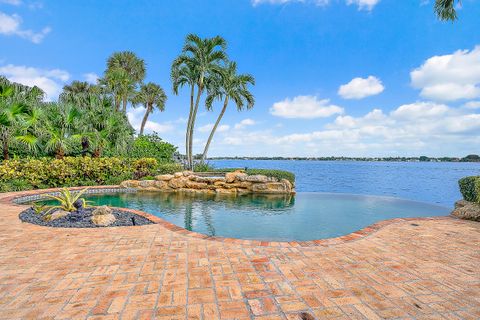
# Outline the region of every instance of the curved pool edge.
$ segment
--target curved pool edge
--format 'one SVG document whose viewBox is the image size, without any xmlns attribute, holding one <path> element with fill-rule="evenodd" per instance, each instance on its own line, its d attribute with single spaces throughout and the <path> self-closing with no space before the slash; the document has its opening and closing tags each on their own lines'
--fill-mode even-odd
<svg viewBox="0 0 480 320">
<path fill-rule="evenodd" d="M 363 239 L 390 225 L 405 222 L 443 220 L 460 220 L 452 215 L 443 216 L 402 218 L 397 218 L 382 220 L 351 233 L 342 236 L 315 240 L 299 241 L 279 241 L 253 240 L 215 236 L 209 236 L 198 232 L 190 231 L 144 211 L 134 209 L 119 207 L 114 207 L 116 208 L 134 213 L 144 217 L 150 220 L 154 223 L 168 230 L 185 236 L 212 241 L 249 246 L 276 247 L 325 247 L 342 244 Z M 21 198 L 27 196 L 35 196 L 59 191 L 64 188 L 51 188 L 47 189 L 43 189 L 4 193 L 0 193 L 0 204 L 25 208 L 25 204 L 14 203 L 15 199 Z M 121 189 L 120 185 L 109 185 L 107 186 L 100 186 L 88 187 L 90 190 L 115 189 Z M 85 189 L 86 187 L 72 187 L 67 189 L 72 191 Z M 85 229 L 83 228 L 55 228 L 58 229 Z M 138 228 L 151 226 L 153 225 L 146 225 L 144 226 L 134 226 Z M 115 228 L 127 228 L 131 226 L 120 226 Z M 50 228 L 52 227 L 40 226 L 36 225 L 41 228 Z M 105 230 L 105 227 L 100 229 Z"/>
</svg>

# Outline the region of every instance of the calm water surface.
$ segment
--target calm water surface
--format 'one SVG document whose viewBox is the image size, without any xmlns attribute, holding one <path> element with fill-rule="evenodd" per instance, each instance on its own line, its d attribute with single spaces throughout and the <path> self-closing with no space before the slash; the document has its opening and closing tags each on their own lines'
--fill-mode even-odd
<svg viewBox="0 0 480 320">
<path fill-rule="evenodd" d="M 446 163 L 424 162 L 365 162 L 343 161 L 331 161 L 245 160 L 217 160 L 209 162 L 218 168 L 229 167 L 270 168 L 292 171 L 296 176 L 296 190 L 300 192 L 324 192 L 357 194 L 380 195 L 390 196 L 442 205 L 452 208 L 455 201 L 461 198 L 457 183 L 460 178 L 471 175 L 480 175 L 480 163 Z"/>
<path fill-rule="evenodd" d="M 253 195 L 235 196 L 192 196 L 173 193 L 139 192 L 135 193 L 92 195 L 86 198 L 98 205 L 105 205 L 138 209 L 155 215 L 184 228 L 212 236 L 219 236 L 246 239 L 269 240 L 310 240 L 341 236 L 358 230 L 381 220 L 399 217 L 413 217 L 446 215 L 450 212 L 449 208 L 418 202 L 386 197 L 338 194 L 312 193 L 299 193 L 294 196 Z"/>
</svg>

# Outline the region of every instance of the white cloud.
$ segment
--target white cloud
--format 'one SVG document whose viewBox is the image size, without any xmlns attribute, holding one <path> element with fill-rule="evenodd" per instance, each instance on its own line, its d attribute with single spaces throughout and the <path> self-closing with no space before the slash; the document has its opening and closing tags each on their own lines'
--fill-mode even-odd
<svg viewBox="0 0 480 320">
<path fill-rule="evenodd" d="M 463 99 L 472 99 L 480 97 L 480 46 L 476 46 L 473 50 L 459 50 L 451 54 L 440 56 L 434 56 L 426 60 L 424 64 L 410 73 L 411 79 L 411 83 L 414 88 L 421 89 L 421 96 L 430 99 L 437 101 L 453 101 Z"/>
<path fill-rule="evenodd" d="M 42 42 L 44 38 L 52 29 L 48 27 L 43 28 L 40 32 L 35 32 L 29 29 L 23 29 L 21 25 L 22 25 L 22 19 L 19 15 L 15 14 L 9 15 L 4 13 L 0 11 L 0 34 L 9 36 L 14 35 L 24 38 L 36 44 Z"/>
<path fill-rule="evenodd" d="M 160 134 L 172 131 L 175 127 L 170 123 L 159 123 L 151 120 L 147 120 L 145 127 L 145 132 L 147 133 L 152 132 L 156 132 Z M 136 109 L 128 109 L 127 116 L 133 128 L 138 131 L 140 130 L 141 122 L 144 115 L 145 109 L 141 108 Z"/>
<path fill-rule="evenodd" d="M 207 124 L 198 128 L 198 131 L 204 133 L 208 133 L 212 131 L 214 124 L 212 123 L 208 123 L 210 124 Z M 216 130 L 216 132 L 224 132 L 229 130 L 231 126 L 227 125 L 219 125 Z"/>
<path fill-rule="evenodd" d="M 327 156 L 331 155 L 340 156 L 403 156 L 408 155 L 449 156 L 462 156 L 474 152 L 480 148 L 480 114 L 466 108 L 453 108 L 446 105 L 432 102 L 416 102 L 403 105 L 387 113 L 379 109 L 375 109 L 361 116 L 340 115 L 324 126 L 316 130 L 310 131 L 295 130 L 288 133 L 282 133 L 287 129 L 280 131 L 272 127 L 271 129 L 246 131 L 241 135 L 227 135 L 220 137 L 211 155 L 289 156 Z"/>
<path fill-rule="evenodd" d="M 238 130 L 241 129 L 245 128 L 245 127 L 254 125 L 257 123 L 253 120 L 248 118 L 246 119 L 245 119 L 236 124 L 235 124 L 234 128 Z"/>
<path fill-rule="evenodd" d="M 370 76 L 366 78 L 360 78 L 358 77 L 353 79 L 348 83 L 340 86 L 338 92 L 341 97 L 345 99 L 361 99 L 370 96 L 377 95 L 384 91 L 384 87 L 382 84 L 381 80 L 374 76 Z"/>
<path fill-rule="evenodd" d="M 282 101 L 274 103 L 270 109 L 270 113 L 275 116 L 286 118 L 299 118 L 308 119 L 329 117 L 335 114 L 339 114 L 343 113 L 344 109 L 338 106 L 331 104 L 330 103 L 329 99 L 319 99 L 315 96 L 297 96 L 292 99 L 288 98 Z"/>
<path fill-rule="evenodd" d="M 346 0 L 347 5 L 357 5 L 360 11 L 361 10 L 365 10 L 370 11 L 381 1 L 379 0 Z"/>
<path fill-rule="evenodd" d="M 56 69 L 45 69 L 23 66 L 17 66 L 11 64 L 0 67 L 0 74 L 4 76 L 11 81 L 23 84 L 29 86 L 37 86 L 43 90 L 47 95 L 46 99 L 51 100 L 56 99 L 60 93 L 65 82 L 70 79 L 70 74 L 64 70 Z"/>
<path fill-rule="evenodd" d="M 330 0 L 252 0 L 253 7 L 262 4 L 274 4 L 274 5 L 279 4 L 296 3 L 294 2 L 305 3 L 311 3 L 320 6 L 324 6 L 328 4 L 329 4 Z"/>
<path fill-rule="evenodd" d="M 99 77 L 96 73 L 87 73 L 83 75 L 83 76 L 85 80 L 86 81 L 92 84 L 96 84 Z"/>
<path fill-rule="evenodd" d="M 464 106 L 465 108 L 470 109 L 480 109 L 480 101 L 470 101 L 464 104 Z"/>
</svg>

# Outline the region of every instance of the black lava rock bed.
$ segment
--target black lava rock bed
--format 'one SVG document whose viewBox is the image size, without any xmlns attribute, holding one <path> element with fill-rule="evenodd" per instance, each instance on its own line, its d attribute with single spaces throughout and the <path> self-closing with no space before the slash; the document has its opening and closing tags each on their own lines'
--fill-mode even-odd
<svg viewBox="0 0 480 320">
<path fill-rule="evenodd" d="M 28 209 L 20 213 L 19 217 L 21 221 L 48 227 L 73 228 L 105 228 L 102 226 L 97 226 L 91 221 L 92 213 L 96 208 L 94 207 L 91 207 L 80 210 L 82 211 L 72 213 L 67 216 L 51 221 L 44 221 L 42 213 L 38 214 L 31 208 Z M 112 209 L 112 213 L 115 217 L 117 221 L 106 227 L 129 226 L 136 226 L 153 224 L 153 222 L 142 216 L 126 211 L 116 209 Z"/>
</svg>

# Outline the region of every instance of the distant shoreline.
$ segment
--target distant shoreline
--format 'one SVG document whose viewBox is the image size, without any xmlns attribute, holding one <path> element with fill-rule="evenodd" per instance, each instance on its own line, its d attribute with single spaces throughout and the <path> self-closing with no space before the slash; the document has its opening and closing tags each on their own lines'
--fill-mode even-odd
<svg viewBox="0 0 480 320">
<path fill-rule="evenodd" d="M 461 158 L 453 157 L 428 157 L 424 156 L 416 157 L 212 157 L 207 160 L 285 160 L 296 161 L 294 160 L 303 161 L 355 161 L 378 162 L 480 162 L 480 156 L 471 155 L 466 157 Z"/>
</svg>

